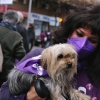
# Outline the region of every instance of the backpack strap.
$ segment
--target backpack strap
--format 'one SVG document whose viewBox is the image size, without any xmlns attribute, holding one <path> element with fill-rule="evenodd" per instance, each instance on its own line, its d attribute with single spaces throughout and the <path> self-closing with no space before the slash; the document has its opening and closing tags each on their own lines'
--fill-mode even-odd
<svg viewBox="0 0 100 100">
<path fill-rule="evenodd" d="M 12 32 L 7 32 L 9 33 L 6 33 L 0 37 L 0 43 L 1 41 L 4 37 L 10 33 Z"/>
</svg>

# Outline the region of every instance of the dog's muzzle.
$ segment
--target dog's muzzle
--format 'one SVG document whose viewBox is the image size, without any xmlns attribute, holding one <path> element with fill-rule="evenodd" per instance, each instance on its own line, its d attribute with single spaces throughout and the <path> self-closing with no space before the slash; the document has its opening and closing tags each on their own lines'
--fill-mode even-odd
<svg viewBox="0 0 100 100">
<path fill-rule="evenodd" d="M 72 63 L 70 62 L 67 63 L 67 68 L 70 69 L 68 68 L 72 68 Z"/>
</svg>

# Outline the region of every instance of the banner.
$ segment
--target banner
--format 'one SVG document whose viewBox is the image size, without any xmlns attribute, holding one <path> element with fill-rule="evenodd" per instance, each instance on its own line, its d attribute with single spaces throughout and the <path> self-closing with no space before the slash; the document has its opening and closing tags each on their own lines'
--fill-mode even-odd
<svg viewBox="0 0 100 100">
<path fill-rule="evenodd" d="M 0 4 L 13 4 L 13 0 L 0 0 Z"/>
</svg>

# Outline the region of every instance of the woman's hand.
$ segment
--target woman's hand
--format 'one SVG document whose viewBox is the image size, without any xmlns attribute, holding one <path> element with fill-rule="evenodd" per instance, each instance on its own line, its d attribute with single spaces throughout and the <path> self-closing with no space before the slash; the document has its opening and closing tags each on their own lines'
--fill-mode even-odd
<svg viewBox="0 0 100 100">
<path fill-rule="evenodd" d="M 34 86 L 31 86 L 30 90 L 28 91 L 26 96 L 26 100 L 45 100 L 47 98 L 40 98 L 36 92 Z"/>
</svg>

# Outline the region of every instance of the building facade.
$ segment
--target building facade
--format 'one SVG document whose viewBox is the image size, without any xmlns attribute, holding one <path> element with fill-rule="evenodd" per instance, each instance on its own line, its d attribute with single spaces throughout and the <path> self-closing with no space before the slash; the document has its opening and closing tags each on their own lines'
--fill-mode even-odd
<svg viewBox="0 0 100 100">
<path fill-rule="evenodd" d="M 59 18 L 60 18 L 59 14 L 55 14 L 55 13 L 54 9 L 50 9 L 52 8 L 52 6 L 50 3 L 49 6 L 47 1 L 47 3 L 43 1 L 46 1 L 44 0 L 32 0 L 32 4 L 31 4 L 32 6 L 30 16 L 28 21 L 28 17 L 29 3 L 29 1 L 31 0 L 14 0 L 13 4 L 11 5 L 4 6 L 4 8 L 7 7 L 6 9 L 9 10 L 9 9 L 19 11 L 23 13 L 24 17 L 23 24 L 24 24 L 26 28 L 28 28 L 27 25 L 27 23 L 33 23 L 35 27 L 35 31 L 36 35 L 40 35 L 41 31 L 45 31 L 45 32 L 49 30 L 51 30 L 51 31 L 55 29 L 55 27 L 59 26 Z M 3 12 L 6 10 L 2 11 Z"/>
<path fill-rule="evenodd" d="M 59 26 L 60 22 L 59 21 L 60 18 L 64 18 L 65 14 L 66 14 L 66 10 L 65 10 L 62 5 L 62 9 L 61 7 L 56 1 L 46 0 L 32 0 L 31 7 L 32 5 L 31 10 L 31 12 L 29 16 L 28 16 L 29 12 L 28 14 L 30 0 L 14 0 L 13 4 L 11 5 L 2 5 L 1 4 L 0 9 L 1 7 L 0 12 L 4 12 L 9 9 L 19 11 L 23 13 L 24 17 L 23 24 L 24 24 L 26 28 L 28 28 L 27 25 L 27 23 L 33 23 L 35 27 L 35 31 L 36 35 L 38 35 L 42 32 L 40 31 L 45 31 L 45 32 L 49 30 L 52 31 L 56 28 L 55 27 Z M 68 6 L 66 5 L 65 5 L 66 7 Z M 29 17 L 29 20 L 28 18 Z"/>
</svg>

